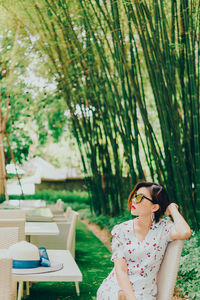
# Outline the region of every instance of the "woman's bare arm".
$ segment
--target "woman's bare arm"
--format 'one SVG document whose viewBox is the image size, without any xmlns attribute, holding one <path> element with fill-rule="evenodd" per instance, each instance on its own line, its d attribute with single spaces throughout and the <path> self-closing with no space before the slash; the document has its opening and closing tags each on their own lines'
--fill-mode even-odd
<svg viewBox="0 0 200 300">
<path fill-rule="evenodd" d="M 173 219 L 175 227 L 171 230 L 170 235 L 170 239 L 172 240 L 176 240 L 178 239 L 183 240 L 188 239 L 191 235 L 191 230 L 189 226 L 183 217 L 179 212 L 176 204 L 175 203 L 171 203 L 167 208 L 167 212 L 166 210 L 167 215 L 171 215 Z"/>
<path fill-rule="evenodd" d="M 115 260 L 114 258 L 114 263 L 116 274 L 117 280 L 120 287 L 124 292 L 127 298 L 127 300 L 137 300 L 134 293 L 128 276 L 128 272 L 126 262 L 124 259 L 120 258 L 116 258 Z"/>
</svg>

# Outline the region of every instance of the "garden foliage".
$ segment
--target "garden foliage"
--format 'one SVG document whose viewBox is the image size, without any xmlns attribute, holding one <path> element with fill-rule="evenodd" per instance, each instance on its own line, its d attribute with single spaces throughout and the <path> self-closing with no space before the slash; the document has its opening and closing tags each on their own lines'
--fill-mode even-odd
<svg viewBox="0 0 200 300">
<path fill-rule="evenodd" d="M 17 16 L 33 35 L 38 35 L 35 44 L 46 57 L 48 73 L 52 75 L 57 83 L 58 93 L 66 100 L 73 129 L 81 155 L 85 175 L 92 175 L 92 181 L 87 182 L 92 196 L 91 207 L 96 213 L 112 216 L 117 215 L 124 210 L 124 196 L 132 189 L 124 186 L 123 175 L 128 176 L 130 188 L 139 180 L 148 179 L 162 183 L 167 187 L 171 198 L 181 206 L 184 214 L 194 227 L 198 228 L 198 215 L 200 211 L 200 194 L 199 103 L 200 65 L 199 52 L 199 12 L 198 1 L 187 0 L 179 1 L 148 0 L 140 1 L 101 1 L 95 0 L 63 1 L 20 0 L 15 3 Z M 7 11 L 10 3 L 13 11 L 13 1 L 6 1 Z"/>
<path fill-rule="evenodd" d="M 183 250 L 181 260 L 178 276 L 177 285 L 178 286 L 180 290 L 182 295 L 184 295 L 189 299 L 193 299 L 197 300 L 200 299 L 200 244 L 200 231 L 199 231 L 195 233 L 194 232 L 190 240 L 185 241 Z"/>
</svg>

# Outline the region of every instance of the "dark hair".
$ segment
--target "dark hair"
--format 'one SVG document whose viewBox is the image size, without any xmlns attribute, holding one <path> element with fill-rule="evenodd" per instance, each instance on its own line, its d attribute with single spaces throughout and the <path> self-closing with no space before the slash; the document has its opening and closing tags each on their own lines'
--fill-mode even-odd
<svg viewBox="0 0 200 300">
<path fill-rule="evenodd" d="M 155 213 L 155 222 L 158 222 L 160 219 L 164 214 L 168 205 L 170 204 L 170 200 L 167 192 L 165 188 L 161 185 L 156 183 L 148 182 L 140 182 L 136 184 L 134 188 L 130 194 L 128 198 L 128 209 L 130 210 L 131 207 L 133 194 L 139 189 L 142 187 L 145 187 L 149 189 L 151 194 L 151 198 L 154 204 L 159 204 L 159 208 Z"/>
</svg>

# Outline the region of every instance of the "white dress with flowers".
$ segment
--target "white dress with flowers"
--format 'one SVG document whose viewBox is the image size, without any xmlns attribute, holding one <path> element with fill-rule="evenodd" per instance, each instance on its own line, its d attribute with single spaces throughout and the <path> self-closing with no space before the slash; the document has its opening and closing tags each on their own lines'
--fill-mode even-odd
<svg viewBox="0 0 200 300">
<path fill-rule="evenodd" d="M 111 232 L 113 237 L 112 242 L 112 261 L 116 258 L 122 258 L 126 261 L 128 270 L 128 276 L 137 300 L 156 300 L 157 288 L 156 281 L 159 268 L 167 245 L 170 240 L 169 231 L 174 224 L 169 217 L 161 219 L 158 223 L 154 222 L 144 240 L 141 243 L 135 236 L 133 225 L 133 219 L 122 223 L 115 226 Z M 102 283 L 97 292 L 97 300 L 118 300 L 118 293 L 120 289 L 116 276 L 115 269 L 113 269 L 106 279 Z"/>
</svg>

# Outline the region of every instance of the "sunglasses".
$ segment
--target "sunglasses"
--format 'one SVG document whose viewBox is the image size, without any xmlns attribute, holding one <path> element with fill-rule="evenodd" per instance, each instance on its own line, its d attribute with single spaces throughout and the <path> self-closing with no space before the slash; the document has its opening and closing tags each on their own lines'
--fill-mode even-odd
<svg viewBox="0 0 200 300">
<path fill-rule="evenodd" d="M 134 193 L 133 198 L 134 199 L 136 199 L 136 203 L 140 203 L 143 199 L 144 198 L 148 200 L 153 203 L 152 199 L 150 199 L 142 194 L 138 194 Z"/>
</svg>

